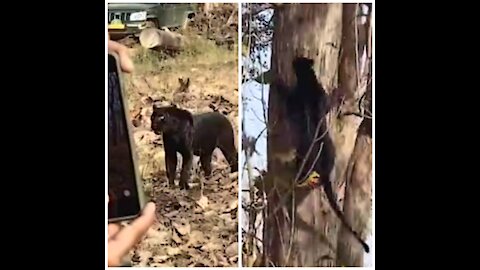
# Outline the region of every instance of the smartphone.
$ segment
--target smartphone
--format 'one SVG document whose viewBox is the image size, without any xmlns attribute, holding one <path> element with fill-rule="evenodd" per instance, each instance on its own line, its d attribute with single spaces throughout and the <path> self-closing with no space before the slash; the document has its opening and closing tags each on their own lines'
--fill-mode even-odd
<svg viewBox="0 0 480 270">
<path fill-rule="evenodd" d="M 108 55 L 108 194 L 109 198 L 108 203 L 108 223 L 130 220 L 133 219 L 139 215 L 146 202 L 146 197 L 143 191 L 142 184 L 138 170 L 135 146 L 132 134 L 132 127 L 131 121 L 128 121 L 128 114 L 125 94 L 123 90 L 123 81 L 119 63 L 119 59 L 116 54 L 109 52 Z"/>
</svg>

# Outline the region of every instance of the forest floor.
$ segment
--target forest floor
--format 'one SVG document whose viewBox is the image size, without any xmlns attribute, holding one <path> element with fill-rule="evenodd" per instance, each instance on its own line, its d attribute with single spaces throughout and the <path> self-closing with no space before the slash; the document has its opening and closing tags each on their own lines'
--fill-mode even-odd
<svg viewBox="0 0 480 270">
<path fill-rule="evenodd" d="M 134 123 L 134 136 L 145 192 L 156 202 L 157 212 L 157 221 L 144 238 L 132 252 L 132 265 L 147 267 L 175 267 L 203 266 L 236 267 L 238 262 L 238 180 L 237 173 L 230 174 L 228 165 L 220 150 L 215 150 L 212 162 L 213 173 L 211 178 L 206 180 L 199 171 L 198 157 L 194 157 L 194 168 L 189 191 L 180 191 L 178 185 L 174 187 L 168 187 L 165 170 L 164 151 L 161 136 L 155 135 L 150 129 L 150 117 L 153 107 L 148 101 L 160 99 L 174 102 L 177 106 L 195 113 L 210 111 L 219 111 L 225 114 L 234 126 L 236 137 L 238 133 L 238 82 L 237 23 L 230 13 L 238 12 L 234 4 L 223 4 L 211 12 L 208 20 L 202 14 L 186 29 L 180 31 L 187 40 L 182 51 L 174 57 L 165 55 L 161 52 L 144 49 L 130 38 L 119 41 L 130 47 L 131 55 L 135 63 L 135 73 L 125 75 L 124 79 L 131 119 Z M 186 91 L 178 92 L 180 81 L 190 79 L 190 86 Z M 204 26 L 209 20 L 211 25 L 218 25 L 218 31 Z M 218 42 L 227 39 L 234 36 L 234 42 Z M 228 19 L 230 23 L 230 28 L 223 27 Z M 199 182 L 203 180 L 203 190 Z M 237 147 L 239 139 L 235 138 Z M 216 38 L 220 35 L 227 38 Z"/>
</svg>

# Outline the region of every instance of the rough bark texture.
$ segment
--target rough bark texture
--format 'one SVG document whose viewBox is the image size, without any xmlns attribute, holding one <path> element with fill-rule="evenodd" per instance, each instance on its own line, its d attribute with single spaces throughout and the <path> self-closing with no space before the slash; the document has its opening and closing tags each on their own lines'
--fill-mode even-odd
<svg viewBox="0 0 480 270">
<path fill-rule="evenodd" d="M 268 176 L 265 180 L 268 194 L 268 213 L 264 238 L 267 246 L 267 266 L 335 266 L 337 261 L 337 250 L 338 220 L 327 201 L 322 189 L 293 189 L 292 184 L 296 171 L 294 165 L 295 151 L 292 144 L 292 135 L 286 121 L 284 104 L 280 104 L 274 84 L 271 86 L 269 101 L 269 128 L 267 149 L 268 155 Z M 275 10 L 274 21 L 275 28 L 272 49 L 272 70 L 274 78 L 281 77 L 288 86 L 293 87 L 296 83 L 291 63 L 295 56 L 301 56 L 313 59 L 315 63 L 314 67 L 319 80 L 328 93 L 338 85 L 337 81 L 340 80 L 348 92 L 346 104 L 354 104 L 353 100 L 357 97 L 357 75 L 355 57 L 355 43 L 347 44 L 347 55 L 342 51 L 342 72 L 339 68 L 340 47 L 342 46 L 342 21 L 348 20 L 342 15 L 345 11 L 352 21 L 355 17 L 355 4 L 335 4 L 295 4 L 283 5 Z M 331 179 L 335 185 L 334 189 L 338 189 L 339 180 L 343 179 L 354 146 L 360 120 L 356 117 L 335 118 L 331 113 L 329 117 L 331 127 L 330 132 L 336 148 L 335 177 Z M 351 37 L 346 37 L 346 42 L 352 42 Z"/>
<path fill-rule="evenodd" d="M 346 180 L 346 186 L 344 202 L 344 213 L 347 221 L 351 224 L 353 229 L 358 232 L 362 239 L 366 238 L 368 224 L 371 220 L 371 216 L 372 178 L 372 154 L 371 119 L 364 119 L 360 126 L 355 145 L 347 171 Z M 363 262 L 364 252 L 362 248 L 349 232 L 342 226 L 339 234 L 337 254 L 337 265 L 344 266 L 363 266 Z"/>
<path fill-rule="evenodd" d="M 347 221 L 351 224 L 353 229 L 358 232 L 361 237 L 365 239 L 368 233 L 368 228 L 371 221 L 372 197 L 372 119 L 364 118 L 359 128 L 354 149 L 349 162 L 345 179 L 346 184 L 343 209 Z M 362 248 L 346 229 L 342 226 L 338 238 L 337 265 L 344 266 L 363 266 L 364 252 Z M 366 24 L 362 26 L 365 35 L 364 40 L 369 41 L 367 45 L 367 53 L 368 59 L 371 59 L 371 33 L 370 20 L 368 19 Z M 365 98 L 366 107 L 372 112 L 372 83 L 367 85 L 367 92 Z M 345 48 L 347 48 L 346 43 L 350 42 L 348 38 L 353 33 L 346 27 L 344 22 L 344 33 L 345 37 L 344 42 Z M 350 13 L 350 5 L 344 5 L 344 15 Z M 353 78 L 348 78 L 348 74 L 345 74 L 345 81 L 352 80 L 348 85 L 354 85 Z M 371 73 L 371 60 L 367 62 L 367 72 Z M 339 70 L 350 73 L 348 67 Z M 341 64 L 349 65 L 347 58 Z M 348 53 L 343 56 L 349 57 Z"/>
<path fill-rule="evenodd" d="M 356 109 L 356 95 L 358 83 L 357 64 L 357 51 L 356 49 L 357 43 L 355 31 L 356 11 L 356 4 L 343 4 L 343 11 L 342 26 L 343 24 L 342 32 L 342 50 L 339 71 L 339 76 L 340 86 L 344 89 L 347 96 L 346 101 L 343 107 L 344 110 L 352 111 Z"/>
<path fill-rule="evenodd" d="M 357 101 L 363 92 L 358 91 L 358 68 L 356 59 L 357 55 L 356 46 L 355 26 L 356 12 L 356 4 L 342 4 L 342 26 L 341 33 L 342 37 L 340 57 L 338 71 L 338 75 L 339 87 L 343 89 L 345 96 L 344 104 L 342 106 L 342 111 L 356 111 L 358 106 Z M 335 143 L 336 149 L 336 180 L 345 179 L 345 174 L 350 157 L 354 148 L 357 131 L 361 121 L 358 117 L 352 116 L 339 118 L 333 117 L 332 122 L 331 136 Z"/>
<path fill-rule="evenodd" d="M 269 106 L 268 169 L 271 173 L 266 184 L 269 192 L 268 207 L 267 231 L 265 237 L 267 244 L 268 260 L 267 265 L 284 266 L 331 266 L 335 265 L 336 226 L 337 220 L 330 208 L 322 190 L 295 189 L 292 197 L 285 204 L 283 199 L 292 190 L 291 183 L 295 176 L 296 171 L 293 165 L 295 154 L 291 141 L 291 133 L 285 120 L 285 111 L 284 104 L 279 103 L 275 88 L 270 89 Z M 341 37 L 342 4 L 292 4 L 282 6 L 275 11 L 274 23 L 275 27 L 272 51 L 272 66 L 274 77 L 282 77 L 284 82 L 291 86 L 295 86 L 295 77 L 292 69 L 291 63 L 295 56 L 304 56 L 314 60 L 316 73 L 327 92 L 336 86 L 339 49 Z M 272 213 L 283 203 L 279 211 Z"/>
</svg>

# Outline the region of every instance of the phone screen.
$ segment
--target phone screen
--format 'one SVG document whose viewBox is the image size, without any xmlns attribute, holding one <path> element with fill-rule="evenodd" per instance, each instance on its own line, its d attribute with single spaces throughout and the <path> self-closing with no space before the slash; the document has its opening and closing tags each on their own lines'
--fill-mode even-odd
<svg viewBox="0 0 480 270">
<path fill-rule="evenodd" d="M 118 66 L 115 57 L 108 55 L 108 193 L 109 197 L 108 208 L 108 219 L 123 219 L 129 217 L 136 216 L 140 211 L 140 204 L 136 181 L 135 166 L 132 155 L 132 148 L 130 141 L 127 121 L 122 97 Z"/>
</svg>

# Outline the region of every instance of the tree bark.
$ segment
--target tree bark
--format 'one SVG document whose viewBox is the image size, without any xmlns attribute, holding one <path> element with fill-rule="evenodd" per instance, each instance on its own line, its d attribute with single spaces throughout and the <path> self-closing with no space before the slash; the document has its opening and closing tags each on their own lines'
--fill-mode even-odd
<svg viewBox="0 0 480 270">
<path fill-rule="evenodd" d="M 347 171 L 347 178 L 344 202 L 344 212 L 346 220 L 359 235 L 362 239 L 366 239 L 368 223 L 371 221 L 371 206 L 372 153 L 371 120 L 365 118 L 360 125 L 355 147 Z M 362 267 L 364 251 L 360 244 L 354 239 L 350 232 L 342 226 L 339 234 L 337 256 L 337 264 L 341 266 L 355 266 Z"/>
<path fill-rule="evenodd" d="M 371 221 L 372 197 L 372 119 L 364 118 L 359 128 L 354 149 L 350 159 L 346 175 L 346 183 L 344 201 L 343 207 L 346 220 L 351 224 L 353 229 L 358 232 L 361 238 L 365 239 L 368 232 L 368 228 Z M 344 266 L 352 266 L 363 267 L 364 252 L 362 248 L 348 231 L 342 226 L 338 239 L 337 265 Z M 371 71 L 371 39 L 371 27 L 369 18 L 365 26 L 367 34 L 367 68 L 368 75 Z M 365 99 L 369 112 L 372 112 L 372 84 L 368 83 Z M 346 85 L 353 85 L 353 81 L 347 82 L 354 79 L 346 76 L 339 76 L 345 79 Z M 348 72 L 348 66 L 339 70 Z M 348 48 L 346 45 L 348 38 L 344 38 L 344 46 Z M 349 65 L 348 59 L 341 64 Z M 347 36 L 352 32 L 348 30 Z M 344 25 L 344 30 L 349 28 Z M 345 5 L 346 9 L 351 8 Z M 349 13 L 344 10 L 344 14 Z M 345 56 L 347 58 L 348 52 Z"/>
<path fill-rule="evenodd" d="M 275 84 L 270 88 L 269 105 L 269 123 L 267 149 L 268 159 L 268 175 L 265 179 L 268 207 L 264 237 L 267 256 L 266 266 L 334 266 L 338 263 L 337 254 L 338 230 L 339 221 L 327 201 L 322 189 L 314 189 L 294 188 L 292 183 L 296 173 L 294 162 L 295 150 L 292 143 L 294 136 L 287 123 L 285 113 L 285 105 L 280 102 Z M 306 57 L 314 60 L 314 67 L 317 77 L 328 94 L 340 84 L 346 94 L 346 108 L 354 107 L 359 96 L 358 90 L 357 57 L 355 29 L 356 4 L 331 4 L 290 4 L 275 8 L 274 21 L 274 35 L 272 47 L 272 70 L 273 78 L 281 78 L 291 89 L 296 84 L 291 62 L 297 56 Z M 331 112 L 329 116 L 330 135 L 334 142 L 336 150 L 335 171 L 332 178 L 334 190 L 338 189 L 340 179 L 345 179 L 346 171 L 356 140 L 361 119 L 355 116 L 338 118 Z"/>
<path fill-rule="evenodd" d="M 267 266 L 335 266 L 336 227 L 337 219 L 326 200 L 322 189 L 295 189 L 291 196 L 292 183 L 296 173 L 296 169 L 294 165 L 295 152 L 292 142 L 292 134 L 285 119 L 285 105 L 280 103 L 276 92 L 275 85 L 271 86 L 269 100 L 269 128 L 267 149 L 268 157 L 268 168 L 269 176 L 265 179 L 268 195 L 268 215 L 264 240 L 267 246 Z M 288 4 L 276 9 L 274 21 L 275 28 L 272 49 L 272 70 L 275 78 L 281 77 L 286 84 L 292 88 L 295 84 L 295 77 L 292 69 L 291 63 L 295 56 L 309 57 L 315 61 L 314 68 L 321 83 L 329 93 L 337 84 L 339 48 L 341 42 L 342 12 L 342 4 Z M 285 196 L 289 196 L 288 202 L 283 204 Z M 350 148 L 354 148 L 352 142 Z M 342 153 L 342 147 L 338 147 Z"/>
</svg>

